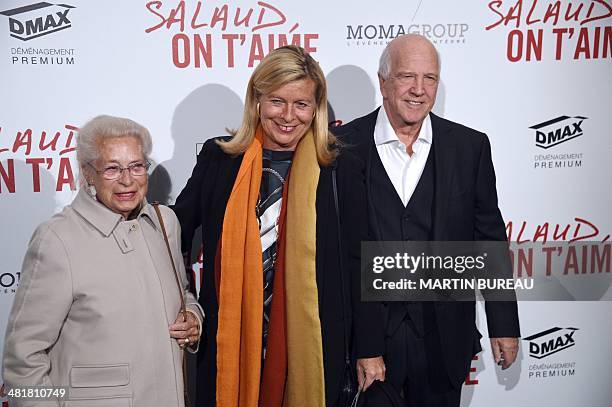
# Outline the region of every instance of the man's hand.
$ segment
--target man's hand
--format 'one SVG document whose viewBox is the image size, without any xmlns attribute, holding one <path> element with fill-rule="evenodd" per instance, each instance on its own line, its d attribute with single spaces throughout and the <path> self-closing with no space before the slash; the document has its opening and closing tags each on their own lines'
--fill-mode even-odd
<svg viewBox="0 0 612 407">
<path fill-rule="evenodd" d="M 494 359 L 496 364 L 501 366 L 503 371 L 504 370 L 511 366 L 516 359 L 518 353 L 519 343 L 518 338 L 503 337 L 501 338 L 490 338 L 490 341 Z"/>
<path fill-rule="evenodd" d="M 382 356 L 378 357 L 357 359 L 356 367 L 359 386 L 360 391 L 364 391 L 376 380 L 385 381 L 385 365 Z"/>
</svg>

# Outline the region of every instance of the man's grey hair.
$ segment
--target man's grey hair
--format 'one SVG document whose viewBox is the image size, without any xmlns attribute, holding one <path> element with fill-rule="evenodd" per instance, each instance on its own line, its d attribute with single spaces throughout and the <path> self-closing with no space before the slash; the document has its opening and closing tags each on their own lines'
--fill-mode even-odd
<svg viewBox="0 0 612 407">
<path fill-rule="evenodd" d="M 391 67 L 390 43 L 388 43 L 384 49 L 380 57 L 379 62 L 378 75 L 384 79 L 388 79 Z"/>
<path fill-rule="evenodd" d="M 378 75 L 384 79 L 388 79 L 391 69 L 391 48 L 393 41 L 390 41 L 386 46 L 383 51 L 381 55 L 379 60 Z M 438 65 L 438 71 L 442 70 L 441 69 L 441 60 L 440 55 L 438 51 L 434 45 L 434 49 L 436 54 Z"/>
<path fill-rule="evenodd" d="M 149 131 L 143 126 L 130 119 L 105 115 L 101 115 L 94 118 L 89 121 L 79 129 L 78 133 L 76 149 L 78 165 L 83 169 L 86 164 L 97 160 L 100 156 L 99 148 L 102 141 L 109 138 L 136 137 L 141 145 L 144 158 L 147 161 L 152 151 L 152 140 Z"/>
</svg>

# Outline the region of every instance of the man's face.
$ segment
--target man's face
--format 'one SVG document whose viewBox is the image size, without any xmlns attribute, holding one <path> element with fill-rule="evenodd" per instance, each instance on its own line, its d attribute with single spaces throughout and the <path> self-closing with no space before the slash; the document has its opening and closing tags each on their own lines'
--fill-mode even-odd
<svg viewBox="0 0 612 407">
<path fill-rule="evenodd" d="M 395 130 L 407 127 L 420 127 L 423 121 L 434 106 L 439 80 L 439 67 L 436 53 L 432 46 L 425 41 L 412 41 L 399 42 L 391 51 L 391 60 L 389 76 L 385 79 L 379 76 L 380 89 L 383 97 L 383 103 L 390 121 Z"/>
</svg>

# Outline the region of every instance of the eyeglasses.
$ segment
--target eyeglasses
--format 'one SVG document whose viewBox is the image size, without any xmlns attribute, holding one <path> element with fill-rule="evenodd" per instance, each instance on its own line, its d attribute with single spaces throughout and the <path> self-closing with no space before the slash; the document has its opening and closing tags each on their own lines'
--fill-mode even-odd
<svg viewBox="0 0 612 407">
<path fill-rule="evenodd" d="M 115 180 L 121 177 L 124 170 L 128 170 L 131 176 L 135 177 L 144 176 L 147 172 L 150 166 L 150 162 L 139 162 L 137 163 L 132 163 L 126 167 L 122 167 L 117 165 L 110 165 L 101 170 L 99 170 L 90 163 L 88 163 L 94 170 L 97 173 L 102 175 L 105 179 L 110 180 Z"/>
</svg>

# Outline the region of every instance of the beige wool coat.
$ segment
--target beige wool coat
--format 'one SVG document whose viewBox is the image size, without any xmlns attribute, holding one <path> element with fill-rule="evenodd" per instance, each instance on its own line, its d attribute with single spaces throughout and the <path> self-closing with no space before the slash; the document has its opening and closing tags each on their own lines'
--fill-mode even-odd
<svg viewBox="0 0 612 407">
<path fill-rule="evenodd" d="M 42 403 L 38 401 L 16 401 L 11 406 L 119 407 L 183 406 L 182 353 L 175 339 L 170 338 L 168 327 L 176 320 L 180 307 L 179 291 L 154 207 L 146 203 L 135 220 L 126 221 L 81 190 L 71 205 L 37 228 L 30 242 L 23 265 L 20 284 L 15 297 L 6 332 L 2 375 L 7 387 L 34 386 L 67 386 L 71 399 Z M 160 207 L 173 253 L 175 265 L 182 279 L 187 306 L 202 319 L 202 313 L 193 296 L 188 292 L 180 248 L 180 228 L 174 213 L 168 207 Z"/>
</svg>

